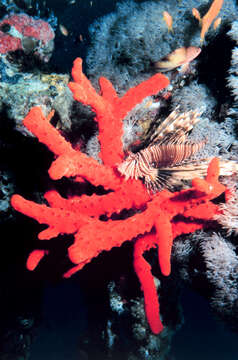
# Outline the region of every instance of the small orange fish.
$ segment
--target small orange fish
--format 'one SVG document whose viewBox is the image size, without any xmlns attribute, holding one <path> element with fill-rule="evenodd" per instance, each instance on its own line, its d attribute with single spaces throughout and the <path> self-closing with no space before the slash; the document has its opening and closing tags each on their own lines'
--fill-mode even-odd
<svg viewBox="0 0 238 360">
<path fill-rule="evenodd" d="M 169 33 L 170 32 L 173 32 L 173 27 L 172 29 L 173 23 L 173 19 L 171 15 L 166 11 L 164 11 L 163 14 L 163 18 L 168 28 Z"/>
<path fill-rule="evenodd" d="M 61 35 L 68 36 L 69 33 L 67 29 L 64 25 L 60 24 L 59 26 L 60 32 L 63 34 Z"/>
<path fill-rule="evenodd" d="M 154 101 L 150 100 L 145 104 L 145 108 L 149 108 L 153 103 L 153 102 Z"/>
<path fill-rule="evenodd" d="M 195 8 L 193 8 L 192 11 L 193 16 L 199 21 L 199 24 L 201 24 L 201 17 L 199 11 Z"/>
<path fill-rule="evenodd" d="M 222 18 L 220 17 L 219 17 L 214 21 L 213 25 L 213 29 L 215 30 L 220 26 Z"/>
<path fill-rule="evenodd" d="M 145 105 L 144 107 L 150 109 L 156 109 L 160 106 L 160 102 L 159 101 L 155 101 L 149 100 L 148 101 Z"/>
<path fill-rule="evenodd" d="M 211 5 L 207 13 L 203 16 L 202 21 L 202 27 L 200 36 L 201 38 L 201 42 L 203 42 L 205 35 L 209 28 L 212 22 L 217 16 L 223 4 L 223 0 L 214 0 Z"/>
<path fill-rule="evenodd" d="M 154 64 L 155 67 L 158 71 L 163 72 L 169 71 L 180 66 L 181 66 L 181 70 L 182 72 L 186 72 L 187 71 L 189 67 L 189 63 L 193 60 L 200 54 L 202 48 L 191 46 L 187 48 L 186 47 L 182 47 L 177 49 L 159 61 Z"/>
</svg>

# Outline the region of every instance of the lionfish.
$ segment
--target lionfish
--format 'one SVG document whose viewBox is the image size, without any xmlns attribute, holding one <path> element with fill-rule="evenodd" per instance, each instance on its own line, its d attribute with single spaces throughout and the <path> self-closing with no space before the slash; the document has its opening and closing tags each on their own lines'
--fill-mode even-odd
<svg viewBox="0 0 238 360">
<path fill-rule="evenodd" d="M 195 142 L 187 139 L 188 134 L 196 123 L 200 120 L 200 113 L 196 110 L 183 113 L 179 113 L 179 108 L 176 108 L 158 127 L 151 138 L 149 146 L 135 153 L 130 152 L 126 158 L 118 167 L 119 172 L 126 177 L 126 181 L 130 178 L 135 179 L 142 179 L 149 191 L 155 192 L 165 187 L 171 188 L 181 183 L 181 180 L 191 180 L 195 177 L 205 176 L 208 164 L 212 158 L 195 160 L 189 159 L 206 144 L 207 139 L 203 139 L 199 141 Z M 229 161 L 222 161 L 222 175 L 230 175 L 237 170 L 237 165 Z"/>
</svg>

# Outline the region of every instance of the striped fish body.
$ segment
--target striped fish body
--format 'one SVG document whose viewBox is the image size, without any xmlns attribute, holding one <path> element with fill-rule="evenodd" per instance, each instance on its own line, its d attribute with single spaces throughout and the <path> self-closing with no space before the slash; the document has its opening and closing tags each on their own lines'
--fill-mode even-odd
<svg viewBox="0 0 238 360">
<path fill-rule="evenodd" d="M 204 140 L 200 142 L 194 143 L 186 142 L 188 143 L 169 144 L 153 145 L 141 151 L 145 160 L 151 165 L 157 168 L 173 166 L 179 164 L 183 162 L 187 159 L 191 157 L 197 152 L 204 146 L 206 141 Z"/>
<path fill-rule="evenodd" d="M 175 172 L 174 167 L 185 165 L 187 160 L 191 157 L 205 145 L 206 140 L 194 143 L 187 140 L 187 134 L 199 120 L 199 111 L 190 111 L 186 113 L 179 113 L 178 108 L 176 108 L 159 126 L 151 139 L 151 144 L 146 148 L 135 153 L 130 153 L 127 157 L 118 167 L 119 172 L 125 176 L 126 180 L 130 179 L 142 179 L 149 190 L 156 191 L 164 187 L 169 187 L 168 177 L 171 168 L 171 174 Z M 186 174 L 186 169 L 183 169 Z"/>
<path fill-rule="evenodd" d="M 156 168 L 153 167 L 151 162 L 149 161 L 150 159 L 150 154 L 146 153 L 146 149 L 139 152 L 129 154 L 125 161 L 121 163 L 118 167 L 119 172 L 123 175 L 124 175 L 127 181 L 130 177 L 132 179 L 136 179 L 136 180 L 140 178 L 142 179 L 146 177 L 150 177 L 151 181 L 156 181 L 157 175 L 158 172 Z"/>
<path fill-rule="evenodd" d="M 187 159 L 194 155 L 198 151 L 204 146 L 205 140 L 198 143 L 170 144 L 153 145 L 147 148 L 136 153 L 132 153 L 127 157 L 123 163 L 118 166 L 118 169 L 121 174 L 125 175 L 127 181 L 129 178 L 136 179 L 143 179 L 148 189 L 153 191 L 163 186 L 163 180 L 159 174 L 159 170 L 161 167 L 166 168 L 168 172 L 170 167 L 172 167 L 182 163 Z"/>
</svg>

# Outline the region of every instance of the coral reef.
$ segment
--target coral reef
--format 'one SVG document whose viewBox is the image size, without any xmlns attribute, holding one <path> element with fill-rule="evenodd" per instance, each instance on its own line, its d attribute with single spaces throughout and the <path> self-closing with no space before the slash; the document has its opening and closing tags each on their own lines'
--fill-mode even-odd
<svg viewBox="0 0 238 360">
<path fill-rule="evenodd" d="M 49 191 L 45 197 L 50 206 L 42 205 L 26 200 L 19 195 L 13 195 L 11 202 L 15 209 L 34 218 L 41 223 L 48 224 L 48 228 L 42 231 L 38 237 L 42 240 L 50 239 L 62 233 L 73 234 L 75 240 L 68 250 L 69 258 L 76 266 L 66 272 L 64 276 L 68 277 L 81 269 L 102 251 L 111 249 L 116 246 L 120 246 L 126 241 L 134 239 L 135 243 L 134 254 L 134 267 L 141 284 L 145 300 L 145 312 L 151 328 L 154 333 L 159 333 L 163 328 L 159 315 L 159 306 L 155 284 L 150 270 L 150 266 L 143 256 L 144 252 L 154 247 L 159 247 L 158 257 L 162 275 L 170 275 L 170 259 L 173 239 L 180 234 L 189 233 L 207 226 L 218 210 L 218 205 L 213 204 L 211 200 L 217 197 L 225 191 L 225 186 L 219 183 L 219 162 L 214 158 L 208 168 L 206 179 L 194 179 L 192 183 L 193 188 L 174 193 L 165 190 L 154 195 L 148 193 L 141 181 L 131 180 L 127 181 L 117 173 L 116 166 L 123 160 L 122 129 L 122 120 L 128 112 L 132 108 L 145 97 L 157 92 L 168 85 L 168 79 L 163 74 L 158 74 L 134 88 L 130 89 L 123 97 L 119 98 L 110 82 L 104 78 L 100 78 L 101 95 L 97 94 L 89 81 L 82 72 L 82 61 L 76 58 L 72 72 L 74 81 L 68 84 L 76 100 L 91 106 L 95 110 L 99 131 L 99 139 L 101 147 L 100 155 L 103 165 L 74 149 L 57 131 L 50 123 L 52 113 L 46 118 L 39 107 L 33 108 L 24 120 L 24 125 L 37 136 L 38 140 L 46 145 L 57 157 L 49 170 L 50 177 L 55 180 L 64 177 L 74 177 L 77 182 L 85 179 L 96 186 L 101 185 L 112 192 L 99 196 L 95 194 L 90 197 L 86 195 L 64 199 L 55 191 Z M 48 250 L 36 249 L 30 255 L 27 262 L 28 269 L 33 270 Z M 113 213 L 119 214 L 126 209 L 133 209 L 135 213 L 125 218 L 115 220 L 111 217 Z M 107 215 L 107 221 L 99 220 L 102 215 Z"/>
<path fill-rule="evenodd" d="M 233 327 L 237 329 L 237 324 L 238 313 L 237 304 L 238 292 L 237 288 L 238 280 L 238 260 L 236 252 L 237 246 L 233 245 L 230 241 L 225 239 L 219 234 L 214 233 L 210 237 L 205 235 L 199 245 L 206 264 L 206 277 L 209 283 L 214 289 L 213 293 L 210 300 L 210 303 L 212 307 L 216 312 L 222 318 Z"/>
<path fill-rule="evenodd" d="M 174 327 L 166 326 L 166 328 L 160 336 L 155 335 L 148 329 L 148 325 L 145 317 L 143 299 L 139 298 L 130 300 L 126 296 L 121 294 L 121 290 L 120 281 L 115 282 L 113 281 L 108 284 L 110 304 L 112 312 L 109 320 L 108 329 L 110 323 L 110 330 L 105 331 L 109 339 L 110 346 L 108 346 L 111 356 L 116 356 L 118 352 L 118 358 L 122 358 L 125 352 L 125 358 L 129 360 L 137 360 L 147 358 L 154 360 L 159 358 L 166 360 L 169 355 L 171 342 L 174 331 Z M 157 278 L 155 278 L 156 286 L 160 288 L 160 283 Z M 126 335 L 127 341 L 123 341 Z M 115 354 L 115 348 L 119 351 Z M 117 332 L 113 332 L 114 328 Z"/>
<path fill-rule="evenodd" d="M 231 65 L 229 71 L 228 81 L 228 85 L 231 90 L 232 94 L 234 97 L 234 102 L 233 107 L 229 110 L 229 115 L 233 116 L 238 117 L 238 65 L 238 34 L 238 20 L 237 20 L 232 23 L 231 29 L 228 33 L 228 34 L 231 38 L 231 39 L 235 41 L 235 45 L 232 51 Z"/>
<path fill-rule="evenodd" d="M 171 99 L 171 105 L 172 109 L 173 109 L 179 106 L 179 111 L 184 112 L 190 109 L 199 109 L 201 119 L 202 118 L 211 118 L 212 113 L 217 105 L 217 101 L 212 95 L 208 88 L 203 84 L 198 84 L 198 80 L 194 80 L 185 86 L 178 88 L 173 91 L 173 95 Z M 202 124 L 199 122 L 199 126 Z M 206 99 L 209 98 L 209 101 Z"/>
<path fill-rule="evenodd" d="M 238 235 L 238 194 L 237 183 L 237 179 L 233 179 L 233 185 L 232 183 L 228 184 L 230 195 L 229 195 L 226 203 L 220 205 L 221 212 L 215 216 L 215 218 L 222 226 L 226 231 L 228 236 L 232 235 L 233 234 Z"/>
<path fill-rule="evenodd" d="M 54 45 L 53 38 L 54 40 L 54 32 L 50 25 L 47 22 L 40 19 L 36 20 L 26 14 L 21 14 L 13 15 L 5 17 L 0 23 L 0 54 L 5 54 L 19 50 L 23 50 L 26 54 L 31 53 L 37 55 L 43 62 L 48 62 L 52 53 Z"/>
<path fill-rule="evenodd" d="M 56 110 L 59 117 L 59 126 L 65 130 L 70 128 L 71 124 L 69 117 L 71 110 L 73 99 L 71 94 L 67 86 L 69 79 L 68 75 L 54 74 L 53 73 L 49 75 L 40 73 L 20 72 L 15 72 L 14 76 L 7 76 L 7 72 L 0 85 L 0 108 L 6 107 L 9 118 L 13 119 L 15 123 L 16 129 L 26 135 L 31 135 L 22 124 L 22 120 L 26 115 L 32 106 L 41 105 L 46 114 L 52 107 Z M 4 66 L 0 65 L 0 69 L 5 72 Z"/>
<path fill-rule="evenodd" d="M 23 13 L 5 16 L 0 22 L 0 74 L 1 78 L 0 89 L 0 111 L 5 111 L 10 119 L 14 120 L 17 129 L 26 135 L 30 135 L 22 124 L 22 120 L 33 105 L 41 105 L 46 113 L 53 107 L 58 113 L 60 127 L 65 130 L 70 128 L 71 124 L 69 120 L 73 99 L 67 85 L 69 77 L 63 74 L 47 74 L 45 70 L 38 68 L 49 61 L 54 48 L 54 40 L 55 34 L 49 23 L 41 19 L 36 19 Z"/>
<path fill-rule="evenodd" d="M 191 291 L 204 297 L 217 318 L 237 332 L 238 315 L 237 304 L 238 261 L 237 252 L 238 214 L 237 165 L 230 169 L 228 177 L 223 177 L 226 164 L 237 163 L 238 65 L 238 41 L 237 2 L 233 0 L 224 1 L 220 11 L 221 25 L 215 29 L 213 23 L 200 43 L 201 28 L 191 9 L 195 6 L 203 18 L 213 1 L 202 0 L 198 2 L 141 0 L 115 1 L 106 0 L 107 6 L 101 10 L 102 2 L 77 2 L 66 0 L 58 3 L 50 10 L 52 1 L 3 0 L 0 5 L 0 44 L 6 53 L 0 53 L 1 166 L 0 187 L 1 226 L 11 240 L 3 242 L 2 254 L 12 254 L 1 263 L 3 271 L 1 291 L 4 295 L 1 317 L 1 357 L 28 356 L 33 339 L 32 332 L 37 325 L 41 296 L 48 282 L 60 285 L 56 298 L 50 292 L 51 306 L 45 318 L 49 319 L 60 294 L 67 294 L 67 302 L 58 303 L 54 315 L 57 320 L 54 330 L 46 331 L 44 317 L 41 323 L 47 344 L 50 331 L 64 339 L 58 353 L 64 348 L 70 351 L 74 346 L 80 347 L 80 358 L 118 358 L 122 360 L 171 359 L 170 349 L 173 333 L 181 327 L 183 298 Z M 189 179 L 173 184 L 172 191 L 148 192 L 143 180 L 127 180 L 118 170 L 130 153 L 140 153 L 149 146 L 157 129 L 175 108 L 180 114 L 199 110 L 200 120 L 188 135 L 188 142 L 206 141 L 206 145 L 192 159 L 189 165 L 200 164 L 199 160 L 207 157 L 203 173 L 194 178 L 194 173 L 189 173 Z M 170 86 L 164 76 L 158 75 L 150 79 L 157 71 L 154 65 L 178 47 L 200 46 L 201 52 L 185 74 L 178 68 L 166 73 Z M 15 19 L 29 21 L 31 30 L 36 24 L 49 23 L 56 35 L 53 57 L 53 38 L 45 48 L 44 41 L 34 38 Z M 70 309 L 69 331 L 75 325 L 76 333 L 68 344 L 65 335 L 64 321 L 56 312 L 64 313 Z M 68 89 L 69 71 L 72 61 L 79 54 L 83 58 L 88 54 L 84 63 L 88 79 L 82 72 L 80 59 L 75 61 L 72 80 Z M 173 32 L 169 30 L 163 18 L 164 10 L 173 16 Z M 75 287 L 70 291 L 63 286 L 62 273 L 66 279 L 78 271 L 77 276 L 65 280 L 65 284 L 75 280 Z M 57 14 L 59 23 L 67 28 L 69 36 L 63 36 L 56 27 L 57 21 L 53 13 Z M 87 48 L 89 39 L 87 26 L 90 22 L 91 48 Z M 78 302 L 77 292 L 85 298 L 85 303 Z M 186 318 L 185 325 L 193 326 L 192 319 Z M 114 13 L 101 17 L 115 7 Z M 34 308 L 30 314 L 21 310 Z M 39 347 L 45 347 L 39 336 Z M 56 326 L 62 324 L 63 333 Z M 195 320 L 196 332 L 200 326 Z M 52 341 L 51 348 L 58 346 Z M 34 235 L 40 230 L 37 240 Z"/>
<path fill-rule="evenodd" d="M 238 261 L 236 240 L 232 237 L 225 234 L 205 230 L 195 233 L 184 238 L 177 238 L 174 243 L 173 250 L 172 262 L 174 266 L 174 271 L 169 279 L 176 287 L 179 279 L 180 288 L 183 289 L 183 284 L 189 284 L 190 288 L 194 289 L 207 299 L 211 308 L 216 316 L 221 319 L 232 329 L 237 331 L 237 321 L 238 317 L 237 302 L 238 293 L 237 292 L 237 282 L 238 276 L 237 267 Z"/>
<path fill-rule="evenodd" d="M 0 178 L 0 210 L 2 214 L 8 211 L 10 207 L 9 199 L 14 192 L 14 187 L 13 180 L 10 175 L 5 171 L 1 171 Z"/>
<path fill-rule="evenodd" d="M 30 17 L 34 17 L 34 19 L 42 19 L 49 24 L 50 24 L 51 28 L 55 31 L 57 26 L 58 20 L 53 10 L 48 7 L 48 2 L 47 0 L 43 2 L 42 1 L 24 0 L 18 1 L 20 0 L 2 0 L 0 4 L 0 10 L 1 16 L 10 16 L 14 14 L 17 15 L 24 13 Z"/>
<path fill-rule="evenodd" d="M 117 90 L 122 92 L 145 79 L 149 74 L 153 73 L 153 69 L 152 64 L 170 53 L 177 48 L 185 46 L 200 46 L 200 29 L 197 21 L 192 14 L 192 8 L 198 5 L 197 1 L 193 0 L 188 2 L 181 2 L 175 6 L 173 2 L 158 2 L 148 1 L 140 3 L 136 3 L 132 1 L 125 1 L 117 4 L 116 11 L 96 21 L 90 28 L 90 32 L 92 41 L 92 45 L 88 52 L 87 58 L 88 72 L 89 76 L 93 80 L 99 76 L 105 76 L 112 81 Z M 236 10 L 234 1 L 225 1 L 220 13 L 223 25 L 235 18 Z M 168 11 L 173 18 L 173 33 L 168 31 L 167 25 L 163 19 L 163 11 Z M 202 15 L 208 10 L 209 5 L 206 0 L 200 2 L 198 9 Z M 209 30 L 206 38 L 210 39 L 217 35 L 217 31 Z"/>
</svg>

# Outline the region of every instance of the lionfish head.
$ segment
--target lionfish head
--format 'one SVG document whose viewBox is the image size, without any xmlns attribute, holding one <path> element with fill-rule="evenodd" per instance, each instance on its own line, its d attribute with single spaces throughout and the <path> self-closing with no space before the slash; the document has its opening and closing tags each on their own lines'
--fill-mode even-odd
<svg viewBox="0 0 238 360">
<path fill-rule="evenodd" d="M 126 180 L 127 180 L 130 178 L 134 179 L 138 179 L 140 177 L 139 164 L 139 153 L 129 153 L 129 154 L 127 157 L 117 168 L 120 173 L 125 176 Z"/>
<path fill-rule="evenodd" d="M 130 153 L 126 159 L 118 166 L 118 169 L 121 174 L 125 176 L 126 180 L 130 179 L 128 178 L 135 179 L 142 179 L 146 186 L 148 190 L 148 191 L 153 192 L 159 189 L 158 176 L 158 169 L 155 168 L 146 163 L 146 162 L 143 158 L 140 152 L 136 153 Z"/>
</svg>

